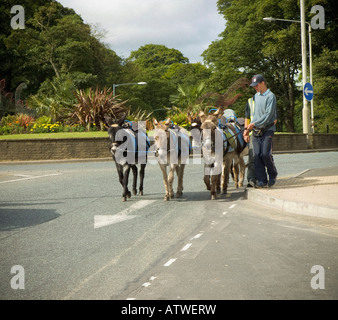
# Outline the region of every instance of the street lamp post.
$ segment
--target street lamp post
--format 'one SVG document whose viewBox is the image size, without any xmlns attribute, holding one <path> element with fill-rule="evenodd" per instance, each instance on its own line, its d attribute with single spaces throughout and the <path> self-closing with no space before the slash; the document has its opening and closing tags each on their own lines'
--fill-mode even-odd
<svg viewBox="0 0 338 320">
<path fill-rule="evenodd" d="M 303 80 L 302 78 L 303 86 L 303 90 L 305 84 L 307 81 L 307 71 L 306 52 L 305 29 L 305 24 L 309 25 L 308 26 L 309 42 L 309 59 L 310 79 L 310 83 L 313 84 L 312 71 L 312 50 L 311 33 L 312 29 L 310 24 L 304 20 L 304 27 L 302 27 L 302 23 L 303 19 L 301 21 L 297 20 L 281 19 L 271 17 L 267 17 L 262 20 L 268 22 L 281 21 L 295 23 L 301 23 L 301 27 L 302 31 L 301 35 L 302 51 L 302 72 Z M 309 119 L 308 102 L 303 93 L 303 109 L 302 113 L 303 123 L 303 133 L 309 134 Z M 314 118 L 313 101 L 313 97 L 311 100 L 311 130 L 314 134 Z M 304 11 L 301 15 L 304 17 Z M 304 6 L 300 9 L 303 10 Z"/>
<path fill-rule="evenodd" d="M 116 91 L 116 87 L 130 85 L 147 85 L 147 83 L 145 82 L 140 82 L 136 83 L 131 83 L 117 84 L 113 84 L 113 96 L 115 96 Z"/>
</svg>

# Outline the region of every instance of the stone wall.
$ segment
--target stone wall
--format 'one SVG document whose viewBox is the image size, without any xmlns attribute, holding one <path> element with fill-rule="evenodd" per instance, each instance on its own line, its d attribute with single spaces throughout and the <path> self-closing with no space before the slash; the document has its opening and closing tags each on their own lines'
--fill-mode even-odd
<svg viewBox="0 0 338 320">
<path fill-rule="evenodd" d="M 111 158 L 109 147 L 110 145 L 108 137 L 106 138 L 94 138 L 50 139 L 14 140 L 0 140 L 0 161 L 21 161 L 44 160 L 75 159 L 90 159 Z M 283 152 L 308 151 L 312 149 L 338 149 L 338 134 L 317 134 L 309 135 L 309 142 L 305 134 L 278 134 L 274 135 L 273 153 Z"/>
</svg>

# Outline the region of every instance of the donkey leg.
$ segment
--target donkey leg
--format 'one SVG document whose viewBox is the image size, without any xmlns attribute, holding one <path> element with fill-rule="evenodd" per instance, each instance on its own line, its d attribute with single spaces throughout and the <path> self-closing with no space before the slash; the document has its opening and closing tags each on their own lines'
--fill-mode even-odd
<svg viewBox="0 0 338 320">
<path fill-rule="evenodd" d="M 165 188 L 165 192 L 164 201 L 168 201 L 169 200 L 168 183 L 168 179 L 166 165 L 162 164 L 159 164 L 162 172 L 163 177 L 163 181 Z"/>
<path fill-rule="evenodd" d="M 232 159 L 228 154 L 225 156 L 224 165 L 223 163 L 222 181 L 222 193 L 225 194 L 227 193 L 228 184 L 230 168 L 231 166 Z"/>
<path fill-rule="evenodd" d="M 207 190 L 211 190 L 210 177 L 210 166 L 204 165 L 204 175 L 203 179 L 205 184 L 207 188 Z"/>
<path fill-rule="evenodd" d="M 140 171 L 140 178 L 139 193 L 140 196 L 143 196 L 143 183 L 144 179 L 145 171 L 146 164 L 141 164 Z"/>
<path fill-rule="evenodd" d="M 217 196 L 217 186 L 219 178 L 219 177 L 218 173 L 217 175 L 212 175 L 211 178 L 211 200 L 215 200 Z"/>
<path fill-rule="evenodd" d="M 171 166 L 170 164 L 170 170 L 168 176 L 168 181 L 169 195 L 170 199 L 174 198 L 173 184 L 174 178 L 174 174 L 176 170 L 176 164 L 172 164 Z"/>
<path fill-rule="evenodd" d="M 239 186 L 239 163 L 236 161 L 235 161 L 232 169 L 234 184 L 235 182 L 235 187 L 238 188 Z"/>
<path fill-rule="evenodd" d="M 131 197 L 131 194 L 129 190 L 128 189 L 128 184 L 130 169 L 130 165 L 125 165 L 124 168 L 123 182 L 124 186 L 123 190 L 122 201 L 125 201 L 128 200 L 126 199 Z"/>
<path fill-rule="evenodd" d="M 137 182 L 138 172 L 137 167 L 136 165 L 132 165 L 131 167 L 133 172 L 133 178 L 132 191 L 133 195 L 136 195 L 137 193 Z"/>
<path fill-rule="evenodd" d="M 184 174 L 185 164 L 182 164 L 176 167 L 176 168 L 178 179 L 178 184 L 176 196 L 179 197 L 181 197 L 183 194 L 183 180 Z"/>
<path fill-rule="evenodd" d="M 123 188 L 124 185 L 123 182 L 123 166 L 119 164 L 116 163 L 116 167 L 118 175 L 119 181 Z"/>
<path fill-rule="evenodd" d="M 239 187 L 242 187 L 243 185 L 245 174 L 246 165 L 243 157 L 241 156 L 240 155 L 239 162 Z"/>
</svg>

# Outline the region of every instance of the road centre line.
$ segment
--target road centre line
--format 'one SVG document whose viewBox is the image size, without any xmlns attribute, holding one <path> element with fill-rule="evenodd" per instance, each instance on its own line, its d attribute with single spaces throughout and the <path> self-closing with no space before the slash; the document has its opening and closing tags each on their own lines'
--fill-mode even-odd
<svg viewBox="0 0 338 320">
<path fill-rule="evenodd" d="M 199 234 L 198 234 L 191 238 L 191 240 L 196 239 L 202 236 L 202 233 L 201 233 Z"/>
<path fill-rule="evenodd" d="M 177 260 L 175 259 L 177 258 L 173 258 L 169 260 L 162 266 L 168 267 Z"/>
<path fill-rule="evenodd" d="M 6 181 L 1 181 L 0 184 L 15 182 L 20 181 L 36 179 L 41 178 L 55 176 L 61 175 L 64 173 L 54 173 L 56 174 L 51 174 L 36 176 L 30 176 L 19 179 L 10 180 Z"/>
<path fill-rule="evenodd" d="M 192 244 L 193 243 L 189 243 L 185 245 L 180 251 L 185 251 L 189 249 Z"/>
</svg>

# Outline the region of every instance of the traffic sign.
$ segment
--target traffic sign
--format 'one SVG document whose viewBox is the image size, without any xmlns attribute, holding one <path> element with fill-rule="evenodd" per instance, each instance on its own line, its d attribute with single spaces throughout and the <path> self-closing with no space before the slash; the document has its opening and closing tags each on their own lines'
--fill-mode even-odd
<svg viewBox="0 0 338 320">
<path fill-rule="evenodd" d="M 304 86 L 304 93 L 306 100 L 311 101 L 313 98 L 314 91 L 313 89 L 313 85 L 312 87 L 311 83 L 306 83 Z"/>
</svg>

